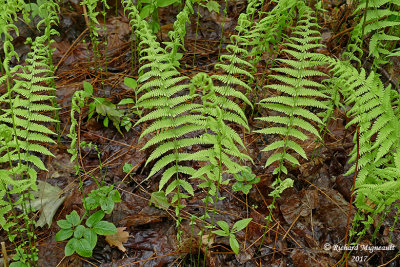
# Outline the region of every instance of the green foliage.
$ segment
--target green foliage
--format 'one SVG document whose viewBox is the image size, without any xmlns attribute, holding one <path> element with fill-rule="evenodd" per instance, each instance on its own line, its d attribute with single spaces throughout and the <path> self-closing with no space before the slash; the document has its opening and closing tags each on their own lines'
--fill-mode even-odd
<svg viewBox="0 0 400 267">
<path fill-rule="evenodd" d="M 76 252 L 79 255 L 85 257 L 91 257 L 93 250 L 97 243 L 97 235 L 106 235 L 115 234 L 117 231 L 115 225 L 109 222 L 102 220 L 105 214 L 109 214 L 113 211 L 115 203 L 121 202 L 121 198 L 119 192 L 111 186 L 99 186 L 99 188 L 91 191 L 88 196 L 83 199 L 84 207 L 86 211 L 81 218 L 75 210 L 68 215 L 66 215 L 66 220 L 60 220 L 56 222 L 61 229 L 56 235 L 55 239 L 58 241 L 69 240 L 65 247 L 65 255 L 69 256 Z M 89 216 L 89 212 L 98 208 L 101 207 L 98 211 L 93 213 Z M 85 227 L 83 224 L 85 217 L 86 218 Z"/>
<path fill-rule="evenodd" d="M 114 204 L 120 202 L 121 198 L 119 192 L 115 189 L 113 189 L 113 186 L 102 186 L 99 188 L 91 191 L 88 195 L 85 200 L 86 209 L 89 210 L 93 210 L 100 206 L 101 210 L 103 210 L 106 214 L 110 214 L 113 210 L 114 208 Z"/>
<path fill-rule="evenodd" d="M 2 1 L 0 13 L 0 32 L 3 37 L 4 60 L 2 64 L 2 75 L 0 79 L 0 83 L 5 90 L 0 97 L 0 103 L 2 107 L 0 114 L 0 162 L 5 169 L 0 169 L 0 226 L 8 232 L 9 239 L 15 246 L 16 252 L 12 266 L 31 266 L 36 264 L 38 250 L 35 245 L 36 236 L 34 232 L 35 221 L 29 216 L 33 209 L 29 204 L 33 199 L 33 195 L 28 190 L 36 190 L 37 169 L 42 170 L 47 170 L 40 156 L 54 156 L 43 144 L 55 142 L 47 135 L 55 134 L 48 128 L 47 123 L 53 123 L 58 122 L 45 113 L 57 110 L 47 103 L 55 98 L 49 95 L 55 90 L 47 85 L 52 78 L 51 67 L 48 63 L 48 35 L 54 33 L 49 30 L 42 36 L 36 37 L 34 41 L 28 38 L 26 43 L 31 45 L 31 50 L 27 55 L 24 66 L 18 65 L 11 67 L 10 61 L 14 58 L 19 63 L 19 58 L 12 44 L 14 34 L 18 35 L 18 30 L 14 24 L 18 12 L 22 12 L 25 21 L 29 22 L 27 10 L 24 1 Z M 10 198 L 13 194 L 16 198 Z M 16 209 L 20 208 L 22 212 Z"/>
<path fill-rule="evenodd" d="M 293 31 L 288 43 L 283 51 L 294 59 L 286 59 L 280 58 L 276 60 L 285 66 L 272 69 L 278 73 L 269 76 L 278 82 L 265 87 L 275 91 L 277 96 L 272 96 L 264 99 L 259 103 L 262 107 L 281 114 L 258 118 L 275 126 L 256 131 L 263 134 L 272 135 L 279 134 L 281 138 L 265 147 L 262 151 L 276 151 L 268 159 L 265 165 L 266 168 L 273 163 L 278 162 L 273 171 L 274 174 L 287 173 L 287 169 L 284 164 L 285 161 L 295 165 L 299 165 L 298 159 L 292 155 L 292 151 L 301 156 L 302 158 L 307 159 L 307 156 L 299 141 L 303 142 L 309 138 L 303 131 L 320 138 L 319 132 L 312 123 L 322 124 L 322 120 L 309 109 L 327 109 L 326 105 L 321 99 L 328 98 L 322 91 L 324 87 L 319 83 L 310 79 L 319 76 L 325 76 L 325 74 L 314 68 L 320 65 L 324 65 L 323 61 L 314 59 L 317 54 L 310 51 L 322 46 L 318 42 L 321 38 L 319 35 L 318 26 L 312 13 L 311 9 L 303 4 L 299 4 L 299 19 L 296 26 Z"/>
<path fill-rule="evenodd" d="M 219 13 L 220 9 L 220 5 L 217 1 L 209 0 L 205 1 L 201 0 L 194 0 L 193 2 L 199 5 L 199 6 L 207 8 L 209 12 L 214 12 Z"/>
<path fill-rule="evenodd" d="M 245 194 L 247 195 L 250 191 L 253 185 L 254 184 L 258 183 L 261 179 L 255 175 L 250 171 L 252 170 L 248 167 L 239 174 L 234 174 L 234 176 L 237 181 L 234 185 L 233 183 L 232 189 L 235 191 L 241 191 Z"/>
<path fill-rule="evenodd" d="M 83 14 L 88 16 L 89 22 L 90 36 L 94 54 L 95 68 L 96 72 L 98 69 L 100 64 L 100 60 L 99 45 L 100 44 L 99 37 L 100 24 L 97 18 L 100 12 L 96 11 L 98 3 L 101 2 L 103 3 L 103 7 L 104 9 L 108 9 L 109 7 L 106 0 L 83 0 L 80 4 L 86 6 L 87 10 L 87 14 Z"/>
<path fill-rule="evenodd" d="M 218 221 L 217 223 L 220 227 L 223 230 L 217 230 L 211 231 L 215 234 L 220 236 L 229 237 L 229 240 L 232 251 L 236 254 L 240 253 L 239 252 L 239 244 L 236 238 L 235 233 L 240 231 L 247 227 L 250 222 L 253 218 L 246 218 L 248 219 L 243 219 L 238 221 L 233 225 L 231 230 L 230 231 L 229 226 L 226 222 L 222 221 Z"/>
<path fill-rule="evenodd" d="M 113 124 L 121 134 L 120 125 L 124 126 L 127 132 L 129 131 L 132 125 L 129 118 L 125 115 L 123 111 L 117 109 L 116 105 L 110 101 L 104 98 L 92 97 L 93 101 L 89 105 L 89 111 L 88 120 L 92 117 L 95 111 L 98 115 L 97 118 L 98 120 L 100 115 L 104 117 L 103 124 L 107 128 L 109 124 L 109 120 L 111 120 Z"/>
<path fill-rule="evenodd" d="M 260 178 L 253 174 L 245 161 L 253 161 L 246 153 L 245 137 L 250 128 L 248 124 L 249 108 L 258 98 L 269 95 L 258 103 L 262 114 L 259 120 L 269 125 L 256 133 L 272 136 L 272 141 L 262 151 L 271 153 L 264 166 L 273 168 L 273 174 L 277 175 L 269 195 L 272 199 L 266 219 L 268 228 L 276 202 L 284 190 L 294 185 L 292 179 L 280 177 L 288 172 L 288 167 L 298 165 L 307 158 L 304 143 L 312 137 L 321 141 L 320 130 L 325 127 L 335 108 L 347 109 L 347 114 L 351 119 L 347 126 L 357 129 L 354 139 L 356 145 L 350 155 L 350 161 L 359 161 L 345 175 L 357 172 L 355 203 L 359 210 L 355 217 L 351 238 L 363 236 L 374 222 L 381 223 L 389 211 L 400 198 L 400 155 L 399 92 L 384 84 L 375 71 L 382 64 L 389 63 L 389 57 L 399 56 L 398 40 L 400 17 L 398 0 L 359 0 L 355 12 L 355 26 L 344 58 L 361 62 L 364 40 L 369 39 L 369 55 L 374 58 L 372 71 L 354 68 L 349 62 L 337 60 L 316 53 L 321 48 L 319 28 L 312 10 L 304 1 L 274 0 L 265 5 L 263 0 L 249 0 L 245 12 L 239 16 L 236 27 L 224 54 L 220 55 L 213 75 L 194 73 L 191 79 L 179 72 L 180 60 L 185 49 L 186 28 L 194 11 L 193 5 L 219 13 L 220 7 L 216 1 L 187 0 L 184 4 L 177 0 L 140 0 L 135 4 L 129 0 L 122 0 L 136 38 L 139 62 L 138 79 L 125 78 L 124 83 L 135 92 L 135 99 L 123 99 L 117 106 L 129 105 L 143 129 L 140 138 L 147 138 L 143 150 L 151 150 L 145 165 L 151 167 L 147 180 L 159 176 L 159 190 L 151 194 L 150 204 L 167 211 L 173 205 L 177 217 L 178 239 L 181 235 L 182 212 L 186 202 L 199 189 L 204 191 L 204 214 L 190 217 L 192 228 L 198 218 L 203 222 L 199 234 L 202 241 L 206 230 L 229 239 L 233 253 L 238 254 L 240 246 L 234 234 L 246 228 L 252 218 L 237 221 L 230 229 L 228 222 L 218 221 L 219 230 L 215 229 L 217 203 L 223 199 L 220 193 L 221 186 L 232 185 L 233 191 L 240 191 L 247 195 Z M 59 122 L 48 115 L 57 114 L 52 57 L 52 38 L 59 33 L 54 28 L 58 23 L 59 5 L 51 0 L 39 0 L 35 3 L 25 4 L 22 0 L 0 1 L 0 26 L 4 55 L 0 80 L 3 90 L 0 99 L 0 163 L 6 168 L 0 170 L 0 226 L 9 233 L 9 240 L 16 246 L 13 266 L 32 266 L 37 260 L 37 250 L 34 246 L 34 226 L 49 224 L 62 200 L 54 196 L 59 190 L 43 195 L 39 205 L 37 195 L 45 190 L 36 184 L 37 170 L 46 170 L 41 157 L 53 155 L 44 143 L 54 143 L 49 125 Z M 98 187 L 83 198 L 85 213 L 80 217 L 75 210 L 64 219 L 57 222 L 61 229 L 56 236 L 57 241 L 68 240 L 64 255 L 91 256 L 99 235 L 116 233 L 116 227 L 103 219 L 121 199 L 119 192 L 94 178 Z M 71 107 L 70 147 L 71 161 L 76 161 L 76 170 L 83 191 L 82 170 L 77 160 L 80 149 L 95 148 L 102 168 L 100 151 L 94 144 L 79 142 L 79 128 L 83 106 L 89 106 L 88 118 L 104 118 L 103 123 L 106 128 L 111 121 L 121 134 L 120 125 L 128 131 L 131 126 L 130 118 L 107 99 L 93 96 L 93 86 L 84 81 L 84 90 L 75 92 Z M 14 24 L 21 14 L 28 23 L 29 11 L 32 18 L 39 16 L 40 20 L 36 26 L 44 35 L 28 41 L 32 50 L 22 64 L 13 46 L 13 36 L 18 35 L 18 29 Z M 86 6 L 96 70 L 100 67 L 98 7 L 98 0 L 85 0 L 80 4 Z M 155 34 L 160 28 L 158 9 L 179 4 L 181 9 L 168 36 L 169 40 L 159 43 Z M 42 208 L 46 217 L 36 224 L 29 216 L 30 211 Z M 319 70 L 325 63 L 331 66 L 330 78 L 318 82 L 328 76 Z M 123 171 L 131 176 L 134 166 L 125 163 Z M 313 10 L 323 12 L 322 1 L 318 1 Z M 102 0 L 104 21 L 108 4 Z M 257 69 L 261 67 L 265 71 L 260 80 Z M 264 80 L 264 74 L 270 70 L 271 74 Z M 19 65 L 11 66 L 14 59 Z M 53 200 L 57 205 L 48 207 Z"/>
<path fill-rule="evenodd" d="M 71 256 L 74 252 L 83 257 L 91 257 L 94 249 L 97 243 L 98 235 L 108 235 L 116 233 L 117 229 L 112 223 L 102 220 L 105 214 L 104 210 L 100 210 L 94 213 L 86 219 L 85 226 L 82 223 L 84 217 L 81 218 L 75 210 L 68 215 L 66 215 L 66 220 L 60 220 L 56 222 L 61 229 L 55 236 L 56 241 L 61 241 L 69 239 L 65 247 L 65 256 Z"/>
<path fill-rule="evenodd" d="M 400 96 L 397 90 L 393 90 L 390 86 L 385 87 L 378 75 L 373 71 L 367 74 L 365 69 L 357 70 L 347 62 L 342 62 L 338 60 L 328 59 L 332 67 L 333 78 L 332 83 L 341 84 L 341 93 L 344 97 L 346 105 L 351 107 L 348 111 L 348 116 L 352 119 L 346 127 L 355 126 L 359 129 L 354 136 L 353 140 L 355 145 L 351 153 L 350 162 L 355 162 L 359 153 L 356 185 L 355 183 L 356 195 L 355 204 L 360 211 L 370 212 L 372 214 L 365 217 L 359 214 L 355 217 L 354 225 L 359 226 L 361 221 L 363 225 L 362 230 L 357 233 L 359 239 L 365 234 L 378 214 L 385 214 L 399 198 L 398 183 L 400 162 L 398 153 L 400 137 L 399 126 L 400 111 L 398 105 Z M 356 164 L 354 164 L 345 175 L 354 173 Z M 353 230 L 350 235 L 354 236 L 356 234 Z"/>
<path fill-rule="evenodd" d="M 297 1 L 287 0 L 274 1 L 277 2 L 275 7 L 271 11 L 266 14 L 259 14 L 259 16 L 264 15 L 259 21 L 254 21 L 256 9 L 260 1 L 250 1 L 245 13 L 241 14 L 239 18 L 238 25 L 246 25 L 248 29 L 242 26 L 244 32 L 247 36 L 248 42 L 251 49 L 249 55 L 251 58 L 251 62 L 253 66 L 257 66 L 266 52 L 270 53 L 273 57 L 277 52 L 278 44 L 281 42 L 284 34 L 287 29 L 292 23 L 297 13 L 295 10 L 297 5 Z M 241 19 L 245 22 L 240 22 Z"/>
<path fill-rule="evenodd" d="M 88 98 L 92 96 L 93 92 L 93 87 L 89 83 L 85 82 L 83 84 L 84 90 L 80 90 L 75 92 L 72 98 L 71 103 L 70 122 L 71 120 L 70 132 L 67 136 L 71 139 L 70 148 L 67 150 L 71 155 L 70 161 L 72 162 L 77 159 L 78 153 L 78 148 L 81 144 L 78 144 L 78 134 L 76 128 L 78 125 L 78 121 L 75 117 L 75 112 L 81 115 L 81 108 L 83 108 Z M 75 168 L 77 174 L 80 168 L 77 160 Z"/>
<path fill-rule="evenodd" d="M 138 5 L 143 6 L 140 12 L 140 16 L 143 20 L 151 15 L 151 19 L 149 23 L 150 28 L 151 28 L 153 33 L 157 33 L 160 29 L 161 27 L 159 21 L 158 13 L 158 9 L 161 7 L 167 7 L 177 3 L 181 1 L 179 0 L 139 0 Z"/>
<path fill-rule="evenodd" d="M 170 37 L 170 42 L 164 42 L 166 51 L 170 52 L 170 60 L 175 67 L 180 66 L 178 61 L 182 56 L 182 54 L 177 52 L 179 48 L 185 50 L 184 46 L 184 42 L 186 34 L 186 23 L 190 23 L 189 17 L 193 12 L 192 0 L 187 0 L 181 12 L 178 13 L 177 18 L 174 24 L 173 30 L 168 33 L 169 39 Z"/>
<path fill-rule="evenodd" d="M 394 0 L 360 0 L 354 12 L 356 14 L 361 14 L 359 23 L 354 28 L 351 35 L 351 42 L 348 46 L 348 51 L 343 55 L 349 59 L 357 61 L 360 65 L 363 54 L 362 46 L 365 36 L 370 36 L 369 45 L 369 56 L 374 56 L 374 63 L 375 67 L 388 63 L 387 56 L 393 56 L 390 48 L 400 40 L 398 29 L 400 22 L 400 5 L 398 1 Z"/>
<path fill-rule="evenodd" d="M 193 186 L 183 177 L 198 178 L 204 181 L 198 186 L 210 189 L 208 193 L 218 199 L 218 185 L 229 181 L 222 181 L 222 173 L 238 173 L 243 168 L 229 157 L 233 156 L 243 160 L 250 158 L 239 150 L 236 144 L 245 147 L 239 135 L 224 121 L 236 123 L 248 129 L 247 120 L 239 105 L 230 99 L 234 98 L 249 102 L 245 96 L 238 90 L 233 89 L 230 84 L 244 84 L 232 75 L 239 73 L 228 65 L 221 65 L 230 75 L 217 75 L 210 77 L 205 73 L 198 74 L 192 79 L 190 84 L 184 82 L 189 79 L 181 74 L 176 70 L 177 62 L 177 49 L 183 46 L 183 40 L 185 33 L 185 23 L 189 14 L 193 11 L 188 1 L 174 25 L 174 30 L 169 34 L 171 41 L 164 50 L 157 42 L 147 23 L 140 17 L 136 8 L 127 1 L 124 8 L 129 11 L 130 20 L 140 40 L 141 54 L 140 60 L 143 64 L 139 69 L 139 87 L 136 93 L 140 95 L 135 107 L 146 110 L 145 115 L 138 120 L 137 124 L 151 123 L 142 133 L 141 138 L 156 131 L 160 132 L 148 140 L 143 150 L 153 146 L 157 146 L 148 158 L 146 164 L 156 160 L 150 172 L 149 177 L 164 169 L 159 186 L 160 193 L 153 193 L 152 198 L 152 203 L 163 208 L 169 208 L 165 200 L 166 196 L 173 192 L 171 203 L 176 203 L 176 209 L 178 232 L 181 220 L 180 211 L 185 207 L 180 200 L 194 194 Z M 188 161 L 203 161 L 211 163 L 197 170 L 183 162 Z M 197 147 L 200 149 L 192 153 L 184 152 L 187 147 Z M 213 79 L 228 84 L 225 86 L 214 86 Z M 207 198 L 204 202 L 209 203 L 213 199 Z M 212 147 L 207 149 L 201 147 L 205 146 Z M 165 187 L 165 193 L 161 192 Z M 197 103 L 200 99 L 202 104 Z"/>
</svg>

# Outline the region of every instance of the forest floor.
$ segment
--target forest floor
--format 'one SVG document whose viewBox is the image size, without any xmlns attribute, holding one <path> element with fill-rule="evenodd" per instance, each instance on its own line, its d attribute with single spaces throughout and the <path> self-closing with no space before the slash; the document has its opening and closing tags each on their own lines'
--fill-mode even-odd
<svg viewBox="0 0 400 267">
<path fill-rule="evenodd" d="M 151 168 L 144 163 L 151 152 L 141 150 L 146 140 L 138 138 L 143 130 L 143 125 L 135 126 L 128 132 L 119 133 L 114 126 L 103 127 L 103 117 L 87 119 L 88 109 L 84 108 L 79 117 L 79 140 L 98 145 L 101 158 L 100 164 L 96 150 L 82 149 L 78 159 L 83 170 L 88 174 L 84 176 L 85 195 L 97 186 L 89 175 L 99 178 L 105 177 L 106 183 L 115 185 L 121 195 L 122 201 L 116 204 L 113 213 L 105 218 L 129 234 L 129 238 L 122 244 L 126 251 L 110 245 L 103 237 L 99 239 L 92 258 L 82 258 L 75 254 L 70 257 L 64 257 L 65 242 L 55 242 L 55 235 L 59 229 L 55 221 L 62 219 L 73 210 L 82 211 L 82 196 L 68 150 L 70 141 L 66 135 L 69 131 L 71 99 L 74 92 L 82 89 L 82 81 L 90 81 L 95 88 L 94 95 L 118 103 L 121 99 L 134 97 L 134 92 L 124 85 L 124 77 L 138 78 L 130 70 L 136 68 L 131 51 L 131 30 L 127 17 L 120 7 L 111 6 L 106 23 L 108 44 L 107 51 L 107 72 L 102 73 L 102 77 L 93 71 L 92 51 L 88 47 L 89 37 L 81 6 L 71 0 L 61 10 L 59 30 L 61 34 L 54 44 L 55 50 L 53 59 L 57 67 L 56 76 L 57 97 L 59 105 L 62 134 L 60 144 L 51 147 L 56 158 L 48 158 L 46 163 L 50 172 L 41 172 L 38 178 L 63 190 L 65 200 L 54 217 L 51 227 L 37 228 L 40 266 L 190 266 L 189 256 L 197 257 L 197 247 L 189 248 L 188 238 L 192 230 L 188 220 L 181 223 L 184 234 L 180 244 L 176 240 L 174 209 L 164 210 L 149 205 L 150 194 L 158 190 L 159 173 L 146 180 Z M 260 134 L 252 133 L 242 136 L 249 153 L 254 160 L 253 171 L 260 179 L 247 196 L 222 187 L 221 194 L 226 199 L 218 202 L 216 220 L 222 218 L 229 223 L 248 217 L 254 218 L 245 232 L 238 233 L 237 239 L 241 245 L 240 253 L 236 256 L 230 249 L 228 238 L 212 237 L 212 246 L 207 255 L 207 266 L 333 266 L 341 259 L 343 252 L 333 246 L 343 242 L 348 225 L 349 203 L 353 177 L 343 175 L 350 167 L 347 156 L 353 147 L 354 128 L 345 129 L 348 119 L 342 111 L 336 110 L 328 128 L 330 132 L 324 138 L 324 145 L 317 146 L 310 144 L 308 154 L 312 155 L 311 160 L 289 171 L 288 177 L 294 180 L 294 187 L 286 190 L 279 199 L 261 251 L 258 247 L 264 231 L 265 219 L 271 199 L 268 195 L 273 178 L 272 169 L 264 167 L 267 155 L 261 151 L 269 141 Z M 213 73 L 219 53 L 221 27 L 224 26 L 221 53 L 225 52 L 224 48 L 234 30 L 239 14 L 245 9 L 246 3 L 241 1 L 229 1 L 227 17 L 201 9 L 200 26 L 195 45 L 195 16 L 191 17 L 192 22 L 188 29 L 181 64 L 181 71 L 190 78 L 199 72 Z M 344 30 L 352 25 L 347 25 L 347 11 L 329 4 L 325 18 L 319 17 L 324 47 L 321 52 L 328 55 L 339 56 L 348 37 Z M 347 266 L 400 266 L 395 250 L 389 251 L 366 251 L 360 249 L 352 253 Z M 161 8 L 159 15 L 162 28 L 158 35 L 159 40 L 165 40 L 178 11 L 171 8 Z M 187 200 L 184 216 L 201 215 L 203 204 L 201 200 L 206 194 L 196 187 L 196 196 Z M 378 237 L 373 245 L 389 246 L 389 233 L 394 219 L 393 214 L 386 217 L 379 231 Z M 25 38 L 35 34 L 35 30 L 25 25 L 20 25 L 21 32 L 15 44 L 16 50 L 20 55 L 26 53 Z M 400 250 L 400 230 L 395 228 L 391 241 Z M 262 128 L 262 124 L 249 116 L 251 131 Z M 126 162 L 135 167 L 129 175 L 121 169 Z M 359 244 L 372 245 L 367 234 Z M 259 69 L 257 75 L 269 74 L 269 70 Z M 99 82 L 104 79 L 104 86 Z"/>
</svg>

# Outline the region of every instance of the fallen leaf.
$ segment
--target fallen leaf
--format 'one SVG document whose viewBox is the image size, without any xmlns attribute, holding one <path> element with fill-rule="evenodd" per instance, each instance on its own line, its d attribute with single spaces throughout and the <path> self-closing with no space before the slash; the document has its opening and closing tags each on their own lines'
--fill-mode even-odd
<svg viewBox="0 0 400 267">
<path fill-rule="evenodd" d="M 158 192 L 153 192 L 151 195 L 150 204 L 154 204 L 156 207 L 161 209 L 168 210 L 168 209 L 170 205 L 168 200 L 163 191 L 156 191 Z"/>
<path fill-rule="evenodd" d="M 122 243 L 126 242 L 127 241 L 129 237 L 129 233 L 125 231 L 126 227 L 118 227 L 117 229 L 117 233 L 110 235 L 106 235 L 105 239 L 111 246 L 115 246 L 120 250 L 123 252 L 126 252 L 126 250 Z"/>
<path fill-rule="evenodd" d="M 38 191 L 32 192 L 35 198 L 35 199 L 30 202 L 31 207 L 36 210 L 40 210 L 41 212 L 40 216 L 36 224 L 36 227 L 43 227 L 47 223 L 50 228 L 53 218 L 57 210 L 65 200 L 65 196 L 61 197 L 62 191 L 59 187 L 55 186 L 43 181 L 38 180 Z"/>
</svg>

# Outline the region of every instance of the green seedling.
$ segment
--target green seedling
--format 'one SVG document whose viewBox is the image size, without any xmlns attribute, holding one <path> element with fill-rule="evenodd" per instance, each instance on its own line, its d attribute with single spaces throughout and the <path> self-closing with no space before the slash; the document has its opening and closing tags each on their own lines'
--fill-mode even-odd
<svg viewBox="0 0 400 267">
<path fill-rule="evenodd" d="M 86 207 L 86 209 L 91 210 L 93 210 L 99 207 L 107 214 L 110 214 L 114 208 L 115 203 L 121 202 L 121 198 L 119 192 L 115 189 L 113 189 L 113 186 L 102 186 L 96 190 L 92 190 L 85 199 Z"/>
<path fill-rule="evenodd" d="M 158 9 L 161 7 L 165 7 L 181 2 L 178 0 L 138 0 L 138 4 L 144 5 L 141 10 L 140 13 L 140 17 L 143 19 L 149 17 L 151 14 L 151 19 L 149 25 L 153 32 L 156 33 L 161 29 L 160 22 L 159 24 Z"/>
<path fill-rule="evenodd" d="M 253 218 L 248 218 L 237 221 L 234 225 L 230 231 L 229 226 L 225 221 L 218 221 L 217 223 L 220 227 L 223 230 L 216 230 L 211 232 L 213 233 L 220 236 L 229 237 L 229 240 L 232 251 L 236 254 L 240 253 L 239 252 L 239 244 L 236 238 L 235 233 L 236 233 L 246 228 L 252 219 Z"/>
<path fill-rule="evenodd" d="M 129 117 L 125 115 L 123 111 L 117 109 L 116 105 L 112 103 L 108 100 L 104 98 L 96 97 L 93 96 L 93 86 L 84 80 L 83 84 L 84 90 L 87 94 L 87 97 L 91 97 L 94 101 L 89 104 L 89 110 L 88 119 L 91 119 L 96 111 L 97 115 L 97 121 L 101 115 L 104 119 L 102 124 L 107 128 L 110 120 L 118 131 L 122 134 L 120 126 L 124 127 L 127 132 L 131 128 L 132 124 Z"/>
<path fill-rule="evenodd" d="M 260 180 L 261 179 L 251 172 L 251 170 L 249 167 L 245 167 L 247 168 L 239 174 L 234 174 L 234 176 L 237 181 L 233 186 L 232 189 L 235 191 L 241 191 L 245 194 L 247 195 L 250 191 L 253 185 L 253 184 L 257 184 Z"/>
<path fill-rule="evenodd" d="M 117 229 L 114 224 L 102 220 L 105 215 L 105 211 L 99 210 L 86 219 L 85 226 L 81 224 L 85 215 L 81 218 L 75 210 L 66 216 L 66 220 L 60 220 L 56 222 L 61 229 L 55 236 L 56 241 L 61 241 L 69 239 L 69 240 L 65 247 L 65 255 L 69 256 L 76 252 L 79 255 L 83 257 L 92 257 L 93 250 L 97 243 L 97 235 L 108 235 L 116 233 Z"/>
</svg>

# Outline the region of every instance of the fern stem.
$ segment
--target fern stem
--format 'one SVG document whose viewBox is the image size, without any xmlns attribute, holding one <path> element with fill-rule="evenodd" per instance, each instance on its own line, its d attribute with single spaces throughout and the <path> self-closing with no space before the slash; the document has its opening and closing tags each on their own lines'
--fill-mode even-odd
<svg viewBox="0 0 400 267">
<path fill-rule="evenodd" d="M 197 44 L 198 31 L 199 25 L 199 19 L 200 15 L 199 11 L 199 7 L 198 5 L 197 13 L 196 24 L 195 37 L 194 46 L 193 59 L 193 63 L 192 64 L 194 69 L 195 65 L 195 64 Z"/>
<path fill-rule="evenodd" d="M 17 124 L 15 120 L 16 115 L 14 114 L 13 101 L 12 96 L 11 98 L 12 92 L 12 91 L 9 79 L 10 79 L 10 73 L 8 69 L 6 69 L 6 76 L 7 74 L 6 83 L 7 87 L 9 104 L 10 108 L 11 114 L 10 113 L 12 120 L 12 124 L 14 139 L 16 143 L 16 147 L 18 154 L 18 161 L 21 166 L 22 164 L 21 155 L 19 142 L 18 138 L 15 138 L 18 136 L 17 129 Z"/>
<path fill-rule="evenodd" d="M 212 228 L 214 225 L 215 216 L 217 208 L 217 204 L 219 200 L 219 191 L 220 185 L 222 181 L 222 146 L 221 139 L 222 135 L 220 129 L 218 129 L 217 140 L 218 140 L 219 150 L 218 169 L 217 185 L 215 198 L 214 202 L 214 206 L 212 211 L 211 226 Z M 203 265 L 204 267 L 206 266 L 206 262 L 207 252 L 209 247 L 209 243 L 211 239 L 211 233 L 208 237 L 205 251 L 204 256 L 204 260 Z"/>
<path fill-rule="evenodd" d="M 369 0 L 366 0 L 366 4 L 365 11 L 363 19 L 362 32 L 362 37 L 364 36 L 364 34 L 366 23 L 367 14 L 369 6 Z M 362 39 L 361 37 L 361 42 L 363 39 L 363 37 Z M 361 44 L 362 46 L 362 43 Z"/>
<path fill-rule="evenodd" d="M 218 61 L 220 60 L 220 56 L 221 52 L 222 44 L 224 30 L 225 22 L 227 16 L 227 12 L 228 0 L 225 0 L 224 15 L 223 22 L 221 26 L 220 39 L 220 41 L 218 53 Z"/>
</svg>

